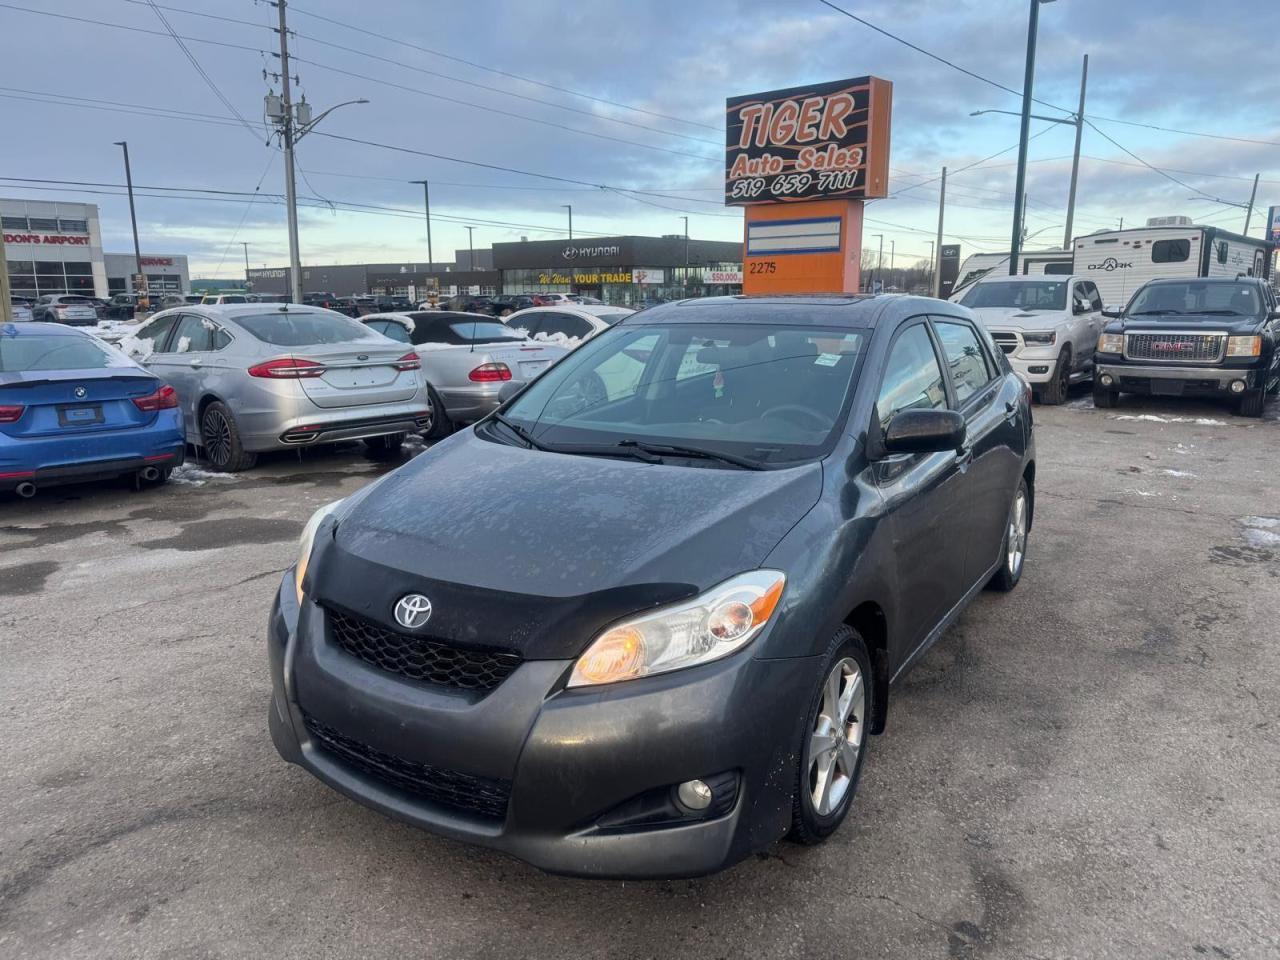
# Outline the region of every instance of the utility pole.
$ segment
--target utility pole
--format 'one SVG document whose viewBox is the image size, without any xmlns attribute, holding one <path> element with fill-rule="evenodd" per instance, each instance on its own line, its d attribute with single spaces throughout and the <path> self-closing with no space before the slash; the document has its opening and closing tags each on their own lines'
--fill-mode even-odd
<svg viewBox="0 0 1280 960">
<path fill-rule="evenodd" d="M 935 298 L 941 298 L 941 266 L 940 262 L 943 239 L 945 200 L 947 169 L 944 165 L 941 172 L 941 179 L 937 234 L 936 240 L 938 257 L 934 264 L 934 273 L 933 282 Z"/>
<path fill-rule="evenodd" d="M 931 291 L 933 288 L 933 274 L 935 254 L 935 242 L 932 240 L 926 242 L 930 245 L 929 266 L 926 276 L 927 286 Z"/>
<path fill-rule="evenodd" d="M 1260 178 L 1260 173 L 1255 175 L 1253 187 L 1247 209 L 1243 234 L 1247 237 L 1248 233 Z"/>
<path fill-rule="evenodd" d="M 280 126 L 285 170 L 287 225 L 290 260 L 290 282 L 291 298 L 294 303 L 303 303 L 297 207 L 295 163 L 294 111 L 291 99 L 291 82 L 286 11 L 287 0 L 276 0 L 275 4 L 278 10 L 282 93 L 281 97 L 282 119 Z"/>
<path fill-rule="evenodd" d="M 1033 90 L 1039 7 L 1044 0 L 1030 0 L 1030 5 L 1020 127 L 1020 136 L 1014 196 L 1015 200 L 1009 266 L 1009 276 L 1017 275 L 1021 249 L 1023 210 L 1023 196 L 1026 186 L 1026 171 Z"/>
<path fill-rule="evenodd" d="M 433 260 L 430 211 L 429 190 L 428 180 L 411 181 L 411 183 L 422 184 L 424 191 L 424 205 L 426 221 L 428 256 L 428 271 L 433 270 Z"/>
<path fill-rule="evenodd" d="M 1075 139 L 1067 209 L 1063 249 L 1070 252 L 1073 248 L 1073 223 L 1077 192 L 1078 176 L 1081 152 L 1087 84 L 1089 57 L 1086 53 L 1083 58 L 1081 82 L 1078 108 L 1075 119 Z"/>
<path fill-rule="evenodd" d="M 470 271 L 474 272 L 476 269 L 474 258 L 474 252 L 473 235 L 474 227 L 469 225 L 465 227 L 468 231 L 469 241 L 469 261 L 468 266 Z"/>
<path fill-rule="evenodd" d="M 877 235 L 879 238 L 879 249 L 876 274 L 877 278 L 881 285 L 881 292 L 883 292 L 884 285 L 883 278 L 883 243 L 884 235 Z"/>
<path fill-rule="evenodd" d="M 568 239 L 573 240 L 573 213 L 571 204 L 562 204 L 561 206 L 567 209 L 568 213 Z"/>
<path fill-rule="evenodd" d="M 249 289 L 250 280 L 249 277 L 249 270 L 248 243 L 241 240 L 241 244 L 244 249 L 245 271 L 245 279 L 246 289 Z"/>
<path fill-rule="evenodd" d="M 281 140 L 285 169 L 287 219 L 290 254 L 290 287 L 292 300 L 299 304 L 302 300 L 302 283 L 298 227 L 295 152 L 296 144 L 333 110 L 352 103 L 363 104 L 369 102 L 363 98 L 338 104 L 327 109 L 313 118 L 312 110 L 304 97 L 296 106 L 291 100 L 291 89 L 290 57 L 288 49 L 287 0 L 268 0 L 278 11 L 280 50 L 278 55 L 281 65 L 278 76 L 282 89 L 279 99 L 270 94 L 266 97 L 266 116 L 276 124 Z"/>
<path fill-rule="evenodd" d="M 11 290 L 9 281 L 5 248 L 2 231 L 0 231 L 0 323 L 11 323 L 13 318 L 12 311 Z"/>
<path fill-rule="evenodd" d="M 122 147 L 125 162 L 126 180 L 136 261 L 136 270 L 135 275 L 141 288 L 134 291 L 139 297 L 139 312 L 145 312 L 149 307 L 148 288 L 145 274 L 142 265 L 131 174 L 131 169 L 127 141 L 121 141 L 114 144 Z"/>
<path fill-rule="evenodd" d="M 895 279 L 896 275 L 895 260 L 896 262 L 896 241 L 891 239 L 891 251 L 890 274 L 890 279 L 889 286 L 894 288 L 897 284 Z"/>
<path fill-rule="evenodd" d="M 684 224 L 684 262 L 685 266 L 682 287 L 682 297 L 686 297 L 688 292 L 689 266 L 689 230 L 688 226 L 689 218 L 685 216 L 681 218 Z"/>
</svg>

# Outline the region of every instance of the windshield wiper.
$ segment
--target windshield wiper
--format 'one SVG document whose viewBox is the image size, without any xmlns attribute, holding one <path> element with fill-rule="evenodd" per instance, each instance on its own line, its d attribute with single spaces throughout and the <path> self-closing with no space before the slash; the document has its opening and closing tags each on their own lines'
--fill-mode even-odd
<svg viewBox="0 0 1280 960">
<path fill-rule="evenodd" d="M 1203 315 L 1234 316 L 1249 316 L 1249 314 L 1244 314 L 1233 310 L 1222 309 L 1200 310 L 1199 312 Z"/>
<path fill-rule="evenodd" d="M 552 449 L 535 439 L 527 430 L 500 413 L 494 412 L 490 418 L 506 427 L 520 439 L 524 441 L 530 448 L 545 451 Z"/>
<path fill-rule="evenodd" d="M 1159 310 L 1147 310 L 1134 312 L 1131 316 L 1158 315 L 1182 315 L 1183 311 L 1172 309 L 1163 309 Z"/>
<path fill-rule="evenodd" d="M 699 447 L 650 442 L 633 439 L 619 441 L 618 447 L 631 448 L 657 455 L 669 455 L 700 459 L 716 460 L 750 470 L 761 470 L 766 469 L 756 461 L 734 455 Z"/>
</svg>

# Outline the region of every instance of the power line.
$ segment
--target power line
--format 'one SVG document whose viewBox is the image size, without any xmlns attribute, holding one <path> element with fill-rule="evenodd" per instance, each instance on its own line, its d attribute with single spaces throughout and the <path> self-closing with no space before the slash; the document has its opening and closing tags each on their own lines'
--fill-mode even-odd
<svg viewBox="0 0 1280 960">
<path fill-rule="evenodd" d="M 1143 166 L 1170 181 L 1184 188 L 1209 199 L 1216 199 L 1179 179 L 1171 174 L 1149 163 L 1132 151 L 1125 147 L 1096 126 L 1091 120 L 1086 119 L 1085 123 L 1097 133 L 1113 145 L 1137 161 Z"/>
<path fill-rule="evenodd" d="M 353 72 L 328 64 L 291 55 L 291 61 L 304 64 L 354 79 L 367 81 L 433 99 L 448 102 L 514 119 L 538 124 L 573 133 L 624 145 L 706 161 L 718 161 L 719 158 L 627 139 L 587 130 L 535 117 L 440 94 L 366 74 Z"/>
<path fill-rule="evenodd" d="M 1276 141 L 1201 132 L 1167 127 L 1150 123 L 1106 117 L 1089 114 L 1086 119 L 1097 121 L 1120 124 L 1187 136 L 1232 142 L 1272 146 L 1280 146 L 1280 141 Z"/>
<path fill-rule="evenodd" d="M 297 14 L 326 22 L 343 29 L 356 32 L 480 70 L 595 102 L 691 126 L 701 127 L 719 132 L 720 127 L 608 99 L 499 69 L 429 48 L 395 37 L 382 34 L 348 23 L 305 10 L 294 5 L 289 8 Z"/>
<path fill-rule="evenodd" d="M 152 30 L 145 28 L 59 13 L 23 7 L 7 3 L 0 3 L 0 8 L 9 9 L 14 11 L 111 28 L 170 39 L 171 35 L 164 31 Z M 261 54 L 265 52 L 257 48 L 229 42 L 182 35 L 181 40 L 200 43 Z"/>
</svg>

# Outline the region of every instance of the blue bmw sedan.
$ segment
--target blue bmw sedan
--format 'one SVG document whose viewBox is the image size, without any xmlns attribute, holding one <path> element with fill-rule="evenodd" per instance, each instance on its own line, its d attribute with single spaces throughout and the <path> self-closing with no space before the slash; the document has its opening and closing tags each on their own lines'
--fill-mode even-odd
<svg viewBox="0 0 1280 960">
<path fill-rule="evenodd" d="M 45 486 L 133 475 L 141 486 L 161 483 L 184 458 L 185 436 L 176 394 L 171 386 L 87 333 L 60 324 L 26 323 L 0 325 L 0 492 L 12 491 L 29 498 Z"/>
</svg>

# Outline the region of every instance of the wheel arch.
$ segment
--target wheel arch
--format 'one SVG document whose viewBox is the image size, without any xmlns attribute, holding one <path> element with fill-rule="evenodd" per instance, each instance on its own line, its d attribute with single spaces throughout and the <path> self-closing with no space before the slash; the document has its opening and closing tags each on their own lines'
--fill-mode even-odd
<svg viewBox="0 0 1280 960">
<path fill-rule="evenodd" d="M 226 403 L 220 396 L 206 391 L 200 398 L 196 405 L 196 414 L 195 418 L 196 436 L 193 442 L 195 446 L 203 448 L 203 442 L 202 423 L 205 412 L 212 403 L 217 402 Z"/>
<path fill-rule="evenodd" d="M 1034 460 L 1029 460 L 1023 470 L 1022 477 L 1026 482 L 1028 490 L 1028 508 L 1027 527 L 1028 533 L 1031 529 L 1034 521 L 1035 507 L 1035 486 L 1036 464 Z"/>
<path fill-rule="evenodd" d="M 858 632 L 866 646 L 874 669 L 874 713 L 871 725 L 871 733 L 876 734 L 883 732 L 887 719 L 890 668 L 888 653 L 888 623 L 883 608 L 875 601 L 863 601 L 845 617 L 843 622 Z"/>
</svg>

